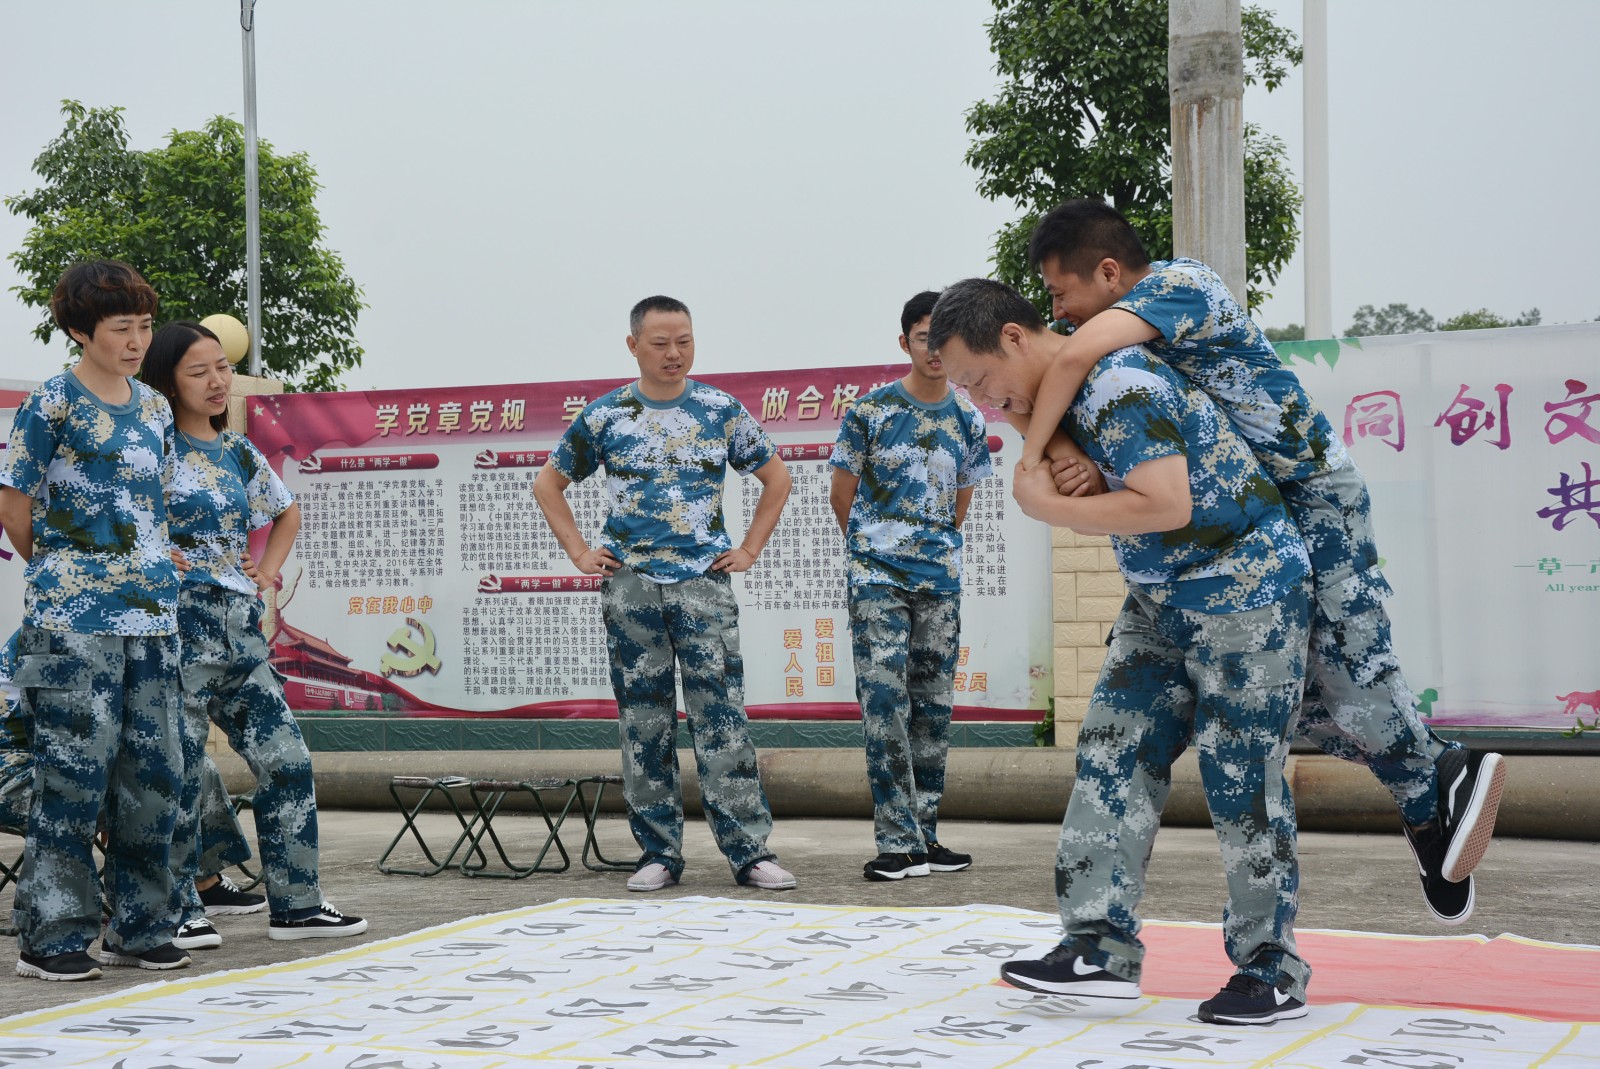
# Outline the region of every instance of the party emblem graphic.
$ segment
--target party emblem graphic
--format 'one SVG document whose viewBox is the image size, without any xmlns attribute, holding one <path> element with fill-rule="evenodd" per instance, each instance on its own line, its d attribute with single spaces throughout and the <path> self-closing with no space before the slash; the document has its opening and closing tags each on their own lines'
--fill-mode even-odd
<svg viewBox="0 0 1600 1069">
<path fill-rule="evenodd" d="M 442 663 L 436 652 L 436 636 L 428 624 L 408 616 L 405 626 L 394 631 L 386 641 L 388 652 L 381 657 L 381 672 L 384 677 L 414 677 L 426 672 L 437 675 Z"/>
</svg>

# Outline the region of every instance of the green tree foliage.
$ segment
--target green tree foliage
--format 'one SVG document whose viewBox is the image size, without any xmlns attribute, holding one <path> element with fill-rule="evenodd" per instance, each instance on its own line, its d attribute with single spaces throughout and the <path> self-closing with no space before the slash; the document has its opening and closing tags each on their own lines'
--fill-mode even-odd
<svg viewBox="0 0 1600 1069">
<path fill-rule="evenodd" d="M 1438 329 L 1434 317 L 1424 309 L 1414 310 L 1404 303 L 1392 303 L 1380 309 L 1368 304 L 1357 308 L 1351 324 L 1343 334 L 1347 337 L 1362 337 L 1429 332 Z"/>
<path fill-rule="evenodd" d="M 1485 329 L 1540 325 L 1542 312 L 1537 308 L 1531 308 L 1514 318 L 1503 317 L 1484 308 L 1465 312 L 1446 320 L 1438 321 L 1424 309 L 1412 309 L 1404 303 L 1392 303 L 1379 309 L 1370 304 L 1359 307 L 1345 333 L 1346 338 L 1457 330 Z"/>
<path fill-rule="evenodd" d="M 1166 0 L 994 0 L 996 13 L 988 28 L 997 71 L 1005 82 L 994 99 L 976 103 L 967 113 L 967 130 L 976 137 L 965 159 L 979 174 L 978 191 L 988 199 L 1010 198 L 1025 214 L 996 234 L 993 256 L 996 276 L 1048 307 L 1041 285 L 1026 267 L 1026 242 L 1039 215 L 1066 199 L 1095 196 L 1109 202 L 1128 218 L 1154 258 L 1172 256 L 1170 108 L 1167 65 L 1168 25 Z M 1283 142 L 1247 124 L 1245 134 L 1247 265 L 1251 307 L 1263 301 L 1296 247 L 1301 195 L 1288 167 Z M 1246 82 L 1275 89 L 1303 56 L 1294 34 L 1274 24 L 1265 10 L 1247 6 L 1242 13 Z"/>
<path fill-rule="evenodd" d="M 1438 329 L 1442 331 L 1502 328 L 1507 327 L 1538 326 L 1542 317 L 1539 309 L 1535 307 L 1524 312 L 1519 316 L 1509 319 L 1498 315 L 1485 308 L 1464 312 L 1439 324 Z"/>
<path fill-rule="evenodd" d="M 1283 327 L 1267 327 L 1264 331 L 1269 341 L 1273 343 L 1288 341 L 1305 341 L 1305 330 L 1303 324 L 1296 323 Z"/>
<path fill-rule="evenodd" d="M 43 311 L 33 335 L 47 343 L 56 329 L 47 309 L 50 292 L 67 265 L 88 258 L 120 258 L 139 268 L 161 297 L 159 320 L 196 319 L 221 311 L 247 318 L 243 131 L 238 123 L 219 115 L 197 131 L 172 131 L 165 146 L 146 151 L 130 149 L 121 108 L 87 108 L 77 101 L 64 101 L 65 131 L 46 146 L 33 167 L 45 184 L 30 193 L 4 198 L 7 209 L 33 222 L 20 249 L 8 256 L 26 283 L 13 288 L 25 304 Z M 316 173 L 304 154 L 276 155 L 266 142 L 259 142 L 262 281 L 263 366 L 296 387 L 315 390 L 335 389 L 341 373 L 360 364 L 363 352 L 353 339 L 362 294 L 338 255 L 322 246 L 323 227 L 315 205 Z"/>
</svg>

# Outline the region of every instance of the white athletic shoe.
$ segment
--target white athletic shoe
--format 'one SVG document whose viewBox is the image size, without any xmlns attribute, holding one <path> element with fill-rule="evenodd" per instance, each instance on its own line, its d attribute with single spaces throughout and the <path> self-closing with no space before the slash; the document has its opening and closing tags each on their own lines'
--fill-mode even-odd
<svg viewBox="0 0 1600 1069">
<path fill-rule="evenodd" d="M 635 892 L 654 892 L 679 882 L 663 864 L 653 862 L 636 871 L 627 882 L 627 890 Z"/>
</svg>

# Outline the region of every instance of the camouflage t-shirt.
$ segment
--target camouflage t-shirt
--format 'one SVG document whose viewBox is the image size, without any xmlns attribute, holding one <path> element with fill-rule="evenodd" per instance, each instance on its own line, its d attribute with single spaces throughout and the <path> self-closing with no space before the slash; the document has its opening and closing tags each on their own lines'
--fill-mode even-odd
<svg viewBox="0 0 1600 1069">
<path fill-rule="evenodd" d="M 1190 524 L 1170 532 L 1111 537 L 1122 575 L 1160 604 L 1209 613 L 1249 611 L 1279 600 L 1310 574 L 1306 550 L 1277 490 L 1242 437 L 1206 395 L 1143 348 L 1133 347 L 1108 355 L 1095 365 L 1062 425 L 1106 476 L 1109 490 L 1122 490 L 1126 476 L 1142 463 L 1180 454 L 1186 459 L 1192 503 Z"/>
<path fill-rule="evenodd" d="M 942 402 L 930 404 L 912 398 L 898 381 L 875 389 L 851 408 L 842 419 L 831 459 L 832 466 L 860 478 L 848 520 L 846 576 L 851 587 L 878 584 L 909 590 L 952 593 L 960 590 L 962 535 L 955 522 L 957 490 L 972 486 L 992 472 L 984 419 L 972 403 L 951 390 Z"/>
<path fill-rule="evenodd" d="M 293 496 L 262 455 L 246 437 L 227 429 L 210 442 L 179 432 L 176 443 L 176 461 L 165 491 L 172 540 L 191 565 L 182 578 L 185 585 L 208 584 L 255 596 L 258 587 L 243 571 L 241 558 L 248 550 L 248 533 L 272 522 L 293 504 Z"/>
<path fill-rule="evenodd" d="M 659 402 L 644 397 L 633 384 L 616 389 L 584 407 L 549 458 L 552 468 L 576 484 L 605 466 L 610 508 L 600 541 L 624 565 L 657 582 L 675 582 L 705 574 L 716 557 L 733 547 L 723 517 L 722 498 L 727 466 L 747 475 L 768 462 L 777 452 L 770 438 L 738 400 L 718 389 L 688 379 L 683 394 L 673 401 Z"/>
<path fill-rule="evenodd" d="M 1268 474 L 1280 485 L 1343 468 L 1350 460 L 1347 449 L 1326 416 L 1306 392 L 1294 372 L 1281 363 L 1270 343 L 1211 267 L 1189 258 L 1152 262 L 1150 272 L 1113 306 L 1135 314 L 1160 332 L 1161 338 L 1147 343 L 1147 348 L 1201 387 L 1244 434 Z"/>
<path fill-rule="evenodd" d="M 110 405 L 93 396 L 69 371 L 45 381 L 18 409 L 9 443 L 0 466 L 0 480 L 34 499 L 32 511 L 33 555 L 25 572 L 24 621 L 48 630 L 133 636 L 173 634 L 179 577 L 171 557 L 161 483 L 170 457 L 173 420 L 167 400 L 140 382 L 130 380 L 133 395 L 125 405 Z"/>
</svg>

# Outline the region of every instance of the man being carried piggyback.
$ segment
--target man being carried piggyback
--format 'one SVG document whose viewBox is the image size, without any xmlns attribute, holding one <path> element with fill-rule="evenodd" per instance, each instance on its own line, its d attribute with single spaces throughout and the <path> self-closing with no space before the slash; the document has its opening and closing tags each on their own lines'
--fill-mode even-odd
<svg viewBox="0 0 1600 1069">
<path fill-rule="evenodd" d="M 1209 395 L 1249 443 L 1261 465 L 1276 484 L 1307 546 L 1314 574 L 1308 678 L 1297 734 L 1328 754 L 1365 765 L 1393 795 L 1419 867 L 1426 905 L 1441 924 L 1460 924 L 1470 916 L 1476 899 L 1472 872 L 1488 849 L 1505 780 L 1505 763 L 1497 753 L 1473 752 L 1439 739 L 1420 720 L 1415 696 L 1402 674 L 1383 601 L 1392 591 L 1379 569 L 1367 484 L 1329 421 L 1211 267 L 1190 258 L 1151 263 L 1130 224 L 1100 200 L 1074 200 L 1047 213 L 1030 237 L 1029 258 L 1050 292 L 1055 316 L 1076 327 L 1040 383 L 1024 452 L 1024 467 L 1038 463 L 1043 447 L 1097 361 L 1124 346 L 1142 345 Z"/>
</svg>

